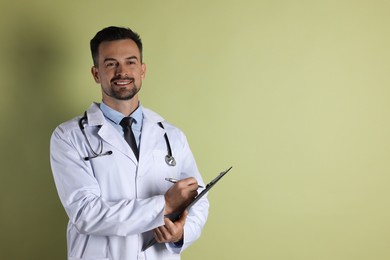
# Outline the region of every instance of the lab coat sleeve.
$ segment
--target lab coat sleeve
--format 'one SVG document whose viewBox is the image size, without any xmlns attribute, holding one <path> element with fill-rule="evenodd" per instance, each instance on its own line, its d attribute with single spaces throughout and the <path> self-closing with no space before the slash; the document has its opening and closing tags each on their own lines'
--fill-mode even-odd
<svg viewBox="0 0 390 260">
<path fill-rule="evenodd" d="M 187 248 L 197 240 L 200 236 L 203 228 L 206 222 L 208 215 L 209 204 L 208 199 L 204 195 L 197 203 L 193 205 L 189 211 L 184 228 L 184 238 L 182 247 L 178 247 L 172 243 L 167 243 L 168 250 L 175 253 L 180 253 Z M 191 151 L 185 135 L 181 132 L 182 146 L 182 156 L 183 164 L 182 168 L 181 179 L 189 177 L 195 177 L 200 185 L 205 186 L 205 184 L 201 176 L 197 167 L 196 162 L 193 155 Z"/>
<path fill-rule="evenodd" d="M 106 201 L 102 199 L 100 189 L 97 181 L 94 176 L 90 163 L 83 160 L 80 150 L 86 149 L 81 140 L 74 131 L 69 130 L 65 127 L 60 126 L 54 132 L 51 138 L 50 149 L 50 156 L 52 169 L 55 183 L 62 203 L 66 211 L 70 221 L 77 229 L 81 234 L 89 234 L 105 236 L 125 236 L 135 234 L 139 234 L 165 224 L 163 218 L 165 202 L 163 194 L 144 199 L 139 199 L 112 201 Z"/>
</svg>

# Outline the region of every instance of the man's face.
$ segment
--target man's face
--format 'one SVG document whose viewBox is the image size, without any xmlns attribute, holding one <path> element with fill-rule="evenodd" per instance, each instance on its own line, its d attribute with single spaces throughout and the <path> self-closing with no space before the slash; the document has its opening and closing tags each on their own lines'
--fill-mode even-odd
<svg viewBox="0 0 390 260">
<path fill-rule="evenodd" d="M 105 101 L 129 100 L 136 96 L 137 100 L 138 98 L 137 94 L 142 86 L 142 80 L 144 79 L 146 67 L 141 61 L 139 49 L 134 41 L 130 39 L 123 40 L 111 41 L 102 42 L 99 46 L 98 67 L 92 67 L 92 73 L 96 83 L 101 83 L 102 94 Z"/>
</svg>

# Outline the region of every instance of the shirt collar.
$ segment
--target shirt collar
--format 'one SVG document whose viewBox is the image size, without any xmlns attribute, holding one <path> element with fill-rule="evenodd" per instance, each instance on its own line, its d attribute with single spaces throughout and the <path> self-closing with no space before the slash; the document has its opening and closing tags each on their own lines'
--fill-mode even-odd
<svg viewBox="0 0 390 260">
<path fill-rule="evenodd" d="M 134 128 L 140 130 L 142 125 L 143 117 L 143 111 L 142 113 L 143 108 L 141 104 L 139 102 L 139 105 L 135 111 L 130 115 L 124 115 L 121 113 L 113 109 L 102 102 L 100 105 L 100 108 L 105 117 L 109 120 L 118 125 L 124 117 L 129 116 L 130 116 L 136 121 L 132 124 L 132 128 Z"/>
</svg>

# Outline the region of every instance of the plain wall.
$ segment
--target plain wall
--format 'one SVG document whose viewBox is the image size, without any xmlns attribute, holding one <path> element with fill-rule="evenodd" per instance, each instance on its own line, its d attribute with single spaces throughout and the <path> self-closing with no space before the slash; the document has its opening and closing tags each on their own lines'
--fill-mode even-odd
<svg viewBox="0 0 390 260">
<path fill-rule="evenodd" d="M 16 1 L 2 0 L 0 4 L 0 139 L 1 143 L 0 204 L 0 259 L 66 259 L 66 217 L 56 192 L 49 163 L 49 139 L 54 128 L 60 123 L 82 113 L 92 101 L 101 101 L 100 87 L 94 83 L 90 71 L 92 64 L 89 49 L 89 41 L 97 31 L 109 25 L 128 26 L 140 33 L 144 43 L 144 59 L 147 66 L 147 75 L 140 94 L 143 105 L 157 111 L 169 121 L 185 131 L 205 181 L 209 181 L 232 164 L 234 169 L 208 194 L 211 205 L 209 220 L 200 239 L 183 254 L 183 259 L 351 260 L 390 259 L 390 211 L 389 207 L 390 137 L 389 105 L 390 91 L 390 6 L 389 1 L 334 1 L 285 0 L 195 1 L 109 1 L 93 0 L 65 1 Z"/>
</svg>

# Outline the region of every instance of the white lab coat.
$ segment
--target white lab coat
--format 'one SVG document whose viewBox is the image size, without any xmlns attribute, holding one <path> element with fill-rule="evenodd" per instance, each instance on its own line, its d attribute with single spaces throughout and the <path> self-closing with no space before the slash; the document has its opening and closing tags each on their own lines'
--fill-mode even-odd
<svg viewBox="0 0 390 260">
<path fill-rule="evenodd" d="M 184 229 L 184 245 L 180 248 L 175 248 L 170 244 L 157 244 L 143 252 L 141 250 L 143 243 L 152 238 L 154 228 L 164 225 L 163 214 L 165 203 L 164 194 L 172 184 L 166 181 L 166 177 L 181 179 L 191 176 L 196 178 L 200 185 L 204 185 L 184 134 L 155 113 L 145 108 L 143 110 L 144 117 L 140 145 L 140 155 L 138 163 L 131 149 L 119 132 L 106 120 L 97 104 L 92 104 L 87 111 L 88 123 L 84 124 L 88 139 L 95 151 L 99 151 L 99 140 L 103 140 L 103 152 L 112 151 L 112 154 L 86 161 L 82 158 L 92 154 L 78 125 L 79 117 L 62 124 L 55 129 L 51 138 L 50 156 L 52 169 L 59 196 L 69 218 L 67 234 L 68 259 L 101 260 L 105 259 L 116 260 L 127 260 L 180 259 L 179 253 L 199 238 L 202 229 L 207 219 L 209 203 L 207 199 L 203 198 L 191 208 Z M 177 165 L 173 167 L 166 164 L 165 159 L 167 148 L 164 136 L 166 130 Z M 157 122 L 163 122 L 165 130 L 159 126 Z"/>
</svg>

